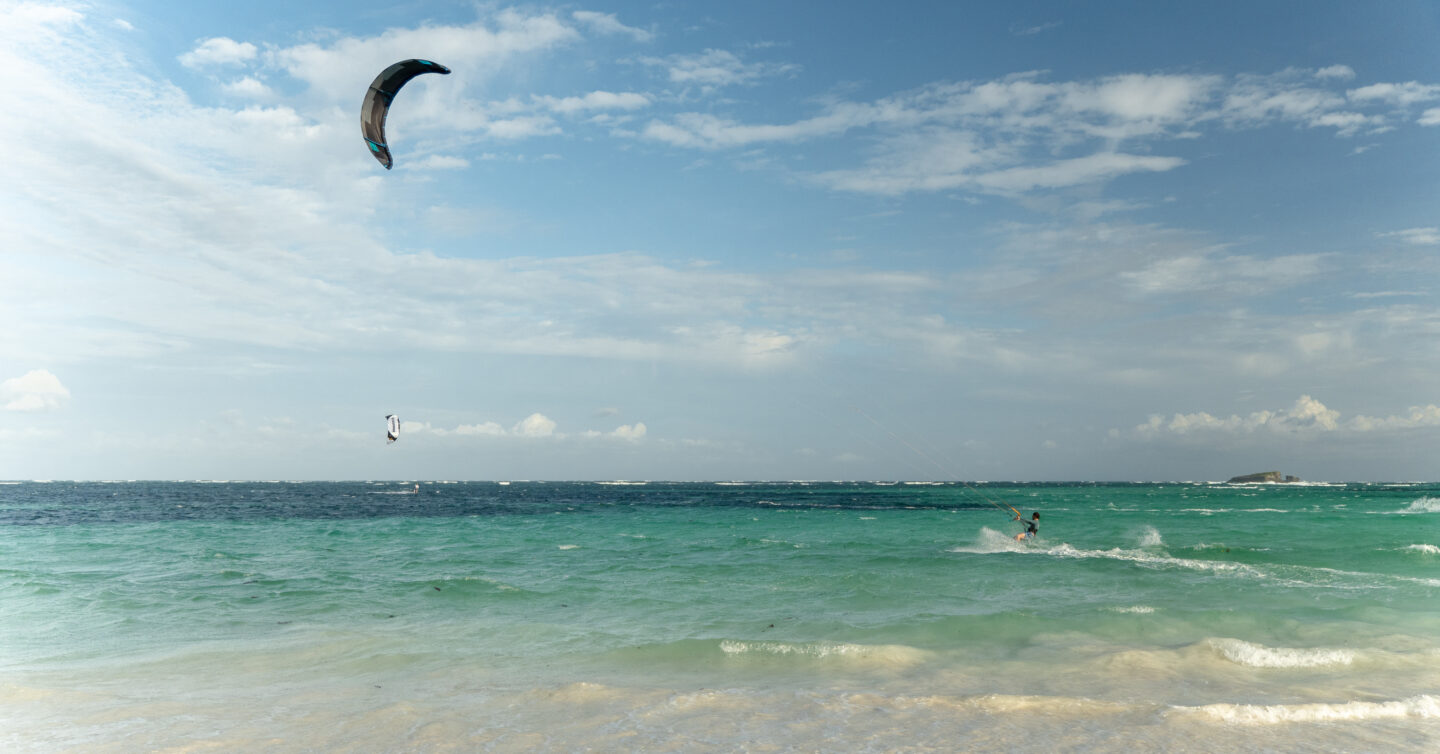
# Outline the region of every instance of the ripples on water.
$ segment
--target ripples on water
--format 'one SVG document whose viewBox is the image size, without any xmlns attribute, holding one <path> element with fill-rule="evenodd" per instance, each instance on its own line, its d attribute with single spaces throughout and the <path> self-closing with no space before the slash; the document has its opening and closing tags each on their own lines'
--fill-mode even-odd
<svg viewBox="0 0 1440 754">
<path fill-rule="evenodd" d="M 918 749 L 1109 750 L 1425 749 L 1440 741 L 1440 574 L 1436 574 L 1440 489 L 1423 486 L 1029 485 L 538 483 L 356 483 L 51 483 L 0 485 L 0 749 L 128 751 L 206 742 L 227 750 L 681 748 Z M 1039 541 L 1016 543 L 1017 526 L 989 500 L 1044 511 Z"/>
</svg>

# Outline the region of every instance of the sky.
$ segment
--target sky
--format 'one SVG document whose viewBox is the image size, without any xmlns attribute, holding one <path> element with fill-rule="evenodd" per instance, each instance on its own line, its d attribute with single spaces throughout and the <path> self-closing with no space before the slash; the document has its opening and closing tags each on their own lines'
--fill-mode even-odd
<svg viewBox="0 0 1440 754">
<path fill-rule="evenodd" d="M 1211 480 L 1272 469 L 1316 481 L 1436 480 L 1440 467 L 1440 6 L 1432 2 L 907 2 L 505 4 L 482 2 L 0 2 L 0 133 L 7 135 L 0 196 L 0 479 Z M 454 72 L 416 77 L 397 95 L 385 129 L 396 164 L 388 172 L 368 153 L 356 122 L 368 84 L 385 66 L 408 57 L 435 60 Z M 383 438 L 389 413 L 403 419 L 399 443 Z"/>
</svg>

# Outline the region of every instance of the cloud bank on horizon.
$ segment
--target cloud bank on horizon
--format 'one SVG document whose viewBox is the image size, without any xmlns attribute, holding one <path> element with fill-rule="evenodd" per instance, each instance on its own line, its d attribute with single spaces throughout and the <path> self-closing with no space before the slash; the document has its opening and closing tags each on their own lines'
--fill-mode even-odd
<svg viewBox="0 0 1440 754">
<path fill-rule="evenodd" d="M 155 23 L 157 5 L 0 2 L 0 69 L 10 103 L 0 119 L 15 148 L 0 210 L 1 274 L 0 415 L 21 418 L 0 430 L 0 477 L 393 476 L 576 478 L 888 478 L 937 475 L 904 446 L 928 443 L 951 474 L 969 478 L 1193 478 L 1264 451 L 1357 478 L 1417 478 L 1440 443 L 1437 182 L 1440 159 L 1440 62 L 1343 47 L 1334 59 L 1310 59 L 1302 38 L 1279 44 L 1288 61 L 1233 47 L 1221 66 L 1171 51 L 1140 62 L 1087 37 L 1080 19 L 975 21 L 974 35 L 1022 65 L 987 69 L 946 46 L 857 78 L 826 45 L 733 8 L 723 20 L 630 5 L 583 9 L 434 3 L 412 22 L 349 28 L 298 16 L 255 27 L 197 12 L 180 39 Z M 380 176 L 357 134 L 358 101 L 379 69 L 403 57 L 431 57 L 455 71 L 444 81 L 407 84 L 387 123 L 397 169 Z M 398 410 L 424 459 L 369 448 L 374 414 Z M 884 418 L 879 426 L 854 421 L 853 405 Z M 1375 24 L 1402 23 L 1404 14 L 1376 9 Z M 924 51 L 923 16 L 906 28 Z M 125 436 L 143 414 L 152 436 Z"/>
</svg>

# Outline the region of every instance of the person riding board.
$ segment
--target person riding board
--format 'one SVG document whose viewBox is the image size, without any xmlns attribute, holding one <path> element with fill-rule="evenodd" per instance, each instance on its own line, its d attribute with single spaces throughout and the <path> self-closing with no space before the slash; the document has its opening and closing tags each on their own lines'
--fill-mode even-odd
<svg viewBox="0 0 1440 754">
<path fill-rule="evenodd" d="M 1038 536 L 1038 522 L 1040 518 L 1039 511 L 1033 513 L 1031 520 L 1022 522 L 1027 527 L 1025 531 L 1014 536 L 1017 541 L 1021 541 Z M 1021 516 L 1018 512 L 1013 520 L 1018 521 L 1023 521 Z"/>
</svg>

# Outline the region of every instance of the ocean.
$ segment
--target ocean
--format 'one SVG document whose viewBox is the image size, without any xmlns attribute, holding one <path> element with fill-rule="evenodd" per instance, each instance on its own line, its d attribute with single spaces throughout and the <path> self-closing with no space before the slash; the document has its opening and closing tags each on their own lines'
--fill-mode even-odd
<svg viewBox="0 0 1440 754">
<path fill-rule="evenodd" d="M 1440 749 L 1440 484 L 1224 484 L 353 482 L 53 482 L 0 482 L 0 749 L 8 752 L 887 751 L 1414 751 Z M 1007 506 L 1042 513 L 1037 540 L 1021 543 Z"/>
</svg>

